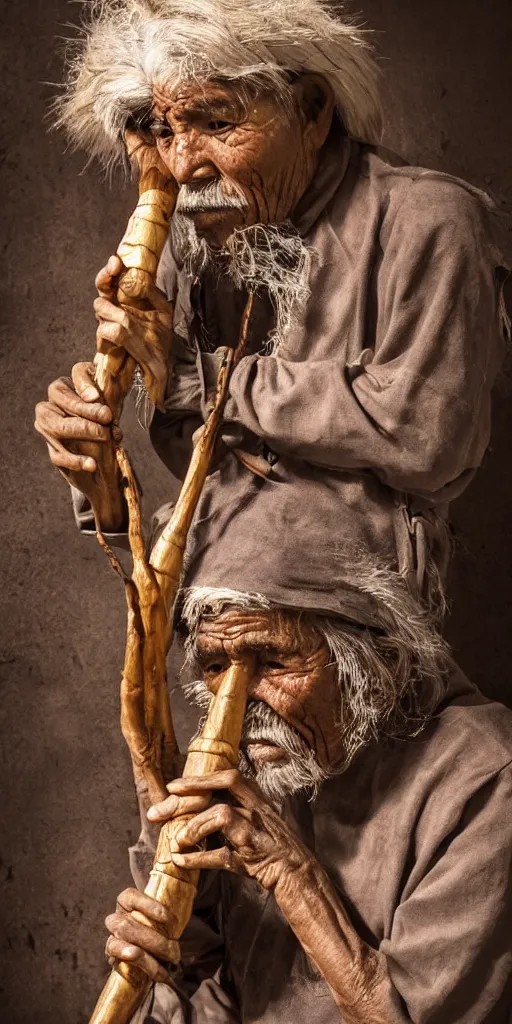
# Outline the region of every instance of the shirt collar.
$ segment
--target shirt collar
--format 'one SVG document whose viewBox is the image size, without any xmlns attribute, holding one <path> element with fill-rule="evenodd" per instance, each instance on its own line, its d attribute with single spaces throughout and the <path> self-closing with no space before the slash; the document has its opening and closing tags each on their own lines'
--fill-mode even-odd
<svg viewBox="0 0 512 1024">
<path fill-rule="evenodd" d="M 353 148 L 353 142 L 342 134 L 342 130 L 336 118 L 328 137 L 320 153 L 319 162 L 314 177 L 299 202 L 290 219 L 302 237 L 307 235 L 332 198 L 344 179 L 350 160 Z"/>
</svg>

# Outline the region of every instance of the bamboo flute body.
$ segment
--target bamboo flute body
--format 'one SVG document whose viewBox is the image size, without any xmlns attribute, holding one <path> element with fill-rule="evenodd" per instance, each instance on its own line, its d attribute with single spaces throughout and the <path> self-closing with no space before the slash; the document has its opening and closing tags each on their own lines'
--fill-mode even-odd
<svg viewBox="0 0 512 1024">
<path fill-rule="evenodd" d="M 142 311 L 148 307 L 147 296 L 155 281 L 158 264 L 168 235 L 170 220 L 176 201 L 177 187 L 160 161 L 155 148 L 141 147 L 137 139 L 127 133 L 126 139 L 128 152 L 139 171 L 139 198 L 117 252 L 125 268 L 119 277 L 117 298 L 120 306 Z M 124 508 L 114 443 L 98 444 L 82 445 L 82 453 L 93 455 L 97 464 L 96 475 L 97 497 L 94 509 L 96 519 L 104 525 L 122 521 Z M 98 351 L 94 359 L 95 381 L 112 412 L 114 425 L 119 422 L 125 397 L 131 387 L 136 366 L 134 359 L 123 349 L 116 348 L 106 355 Z M 155 383 L 151 397 L 158 404 L 162 403 L 165 384 L 161 374 L 155 374 Z"/>
<path fill-rule="evenodd" d="M 236 765 L 248 689 L 252 674 L 247 665 L 235 664 L 228 669 L 212 702 L 207 719 L 199 737 L 191 743 L 183 772 L 183 776 L 199 776 Z M 172 853 L 179 851 L 175 836 L 189 818 L 188 813 L 175 818 L 161 829 L 155 862 L 145 892 L 172 910 L 175 922 L 174 939 L 180 938 L 191 916 L 200 872 L 180 870 L 172 861 Z M 139 968 L 132 964 L 118 963 L 110 975 L 90 1020 L 90 1024 L 127 1024 L 144 1000 L 151 986 L 149 979 Z M 202 810 L 210 802 L 208 797 L 198 795 L 196 811 Z M 154 923 L 136 914 L 146 924 L 155 927 Z M 179 947 L 176 941 L 176 961 L 179 961 Z"/>
</svg>

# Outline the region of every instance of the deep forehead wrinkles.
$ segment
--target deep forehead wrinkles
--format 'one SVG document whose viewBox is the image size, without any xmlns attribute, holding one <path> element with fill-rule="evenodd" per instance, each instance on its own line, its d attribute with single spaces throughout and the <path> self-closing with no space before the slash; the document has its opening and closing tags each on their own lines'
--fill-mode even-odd
<svg viewBox="0 0 512 1024">
<path fill-rule="evenodd" d="M 231 655 L 244 653 L 250 650 L 272 650 L 291 658 L 295 656 L 304 661 L 323 659 L 327 660 L 328 654 L 324 638 L 309 624 L 304 622 L 298 615 L 288 614 L 279 610 L 259 611 L 232 610 L 212 619 L 204 618 L 199 627 L 196 646 L 199 656 L 222 650 Z"/>
<path fill-rule="evenodd" d="M 190 117 L 207 116 L 213 113 L 217 114 L 226 113 L 241 115 L 242 111 L 240 102 L 234 91 L 209 83 L 200 84 L 196 83 L 192 85 L 178 85 L 172 88 L 161 84 L 153 84 L 154 114 L 163 117 L 170 113 L 175 118 L 181 120 Z"/>
</svg>

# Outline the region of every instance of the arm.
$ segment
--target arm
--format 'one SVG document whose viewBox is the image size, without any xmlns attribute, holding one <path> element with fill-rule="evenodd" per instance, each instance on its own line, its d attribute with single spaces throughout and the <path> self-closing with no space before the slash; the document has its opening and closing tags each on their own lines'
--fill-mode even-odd
<svg viewBox="0 0 512 1024">
<path fill-rule="evenodd" d="M 483 207 L 460 186 L 419 179 L 390 203 L 381 232 L 382 255 L 376 278 L 377 316 L 374 330 L 359 365 L 348 367 L 342 359 L 294 362 L 279 357 L 250 356 L 243 360 L 233 375 L 225 418 L 254 431 L 274 451 L 343 470 L 372 470 L 390 487 L 419 493 L 436 491 L 479 465 L 489 439 L 490 392 L 502 349 L 495 267 Z"/>
<path fill-rule="evenodd" d="M 204 777 L 174 780 L 167 788 L 172 795 L 149 811 L 148 819 L 159 822 L 182 812 L 188 797 L 204 790 L 229 790 L 234 804 L 214 803 L 205 811 L 194 816 L 176 837 L 183 854 L 175 854 L 172 859 L 181 868 L 224 870 L 252 877 L 265 889 L 271 891 L 295 935 L 324 978 L 340 1011 L 340 1018 L 347 1024 L 398 1024 L 410 1019 L 399 1010 L 399 1000 L 389 977 L 385 957 L 370 947 L 359 937 L 346 912 L 341 899 L 318 862 L 298 839 L 257 787 L 232 769 Z M 190 853 L 185 851 L 219 832 L 229 844 L 224 847 Z"/>
</svg>

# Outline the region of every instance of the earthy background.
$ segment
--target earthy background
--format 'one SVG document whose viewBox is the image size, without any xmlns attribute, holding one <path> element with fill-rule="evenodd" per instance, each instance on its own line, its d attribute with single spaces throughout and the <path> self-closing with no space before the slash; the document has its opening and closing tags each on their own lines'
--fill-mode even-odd
<svg viewBox="0 0 512 1024">
<path fill-rule="evenodd" d="M 95 326 L 91 310 L 94 274 L 121 238 L 134 195 L 117 183 L 109 187 L 81 156 L 66 153 L 63 139 L 47 133 L 44 121 L 52 83 L 59 79 L 58 38 L 70 33 L 66 23 L 78 19 L 78 7 L 61 0 L 18 0 L 5 6 L 0 114 L 4 122 L 2 199 L 6 200 L 1 242 L 5 257 L 0 306 L 6 326 L 2 368 L 2 468 L 0 499 L 4 505 L 2 561 L 5 572 L 0 593 L 4 806 L 5 819 L 0 846 L 3 993 L 0 997 L 2 1020 L 9 1024 L 86 1024 L 105 972 L 103 918 L 129 880 L 126 850 L 138 827 L 127 756 L 119 733 L 117 692 L 124 633 L 123 595 L 94 542 L 81 539 L 73 526 L 66 485 L 50 467 L 42 441 L 33 434 L 33 405 L 44 396 L 49 381 L 92 352 Z M 512 156 L 510 44 L 512 13 L 511 0 L 435 0 L 413 4 L 406 0 L 361 0 L 368 23 L 376 27 L 385 64 L 386 141 L 413 162 L 446 169 L 490 190 L 505 208 L 512 208 Z M 449 631 L 464 667 L 486 692 L 512 704 L 511 536 L 512 500 L 509 453 L 511 384 L 504 373 L 497 390 L 492 448 L 475 484 L 453 512 L 459 547 L 450 587 L 454 605 Z M 145 487 L 148 509 L 172 488 L 130 413 L 126 418 L 129 443 Z M 184 731 L 187 727 L 182 710 L 177 715 Z"/>
</svg>

